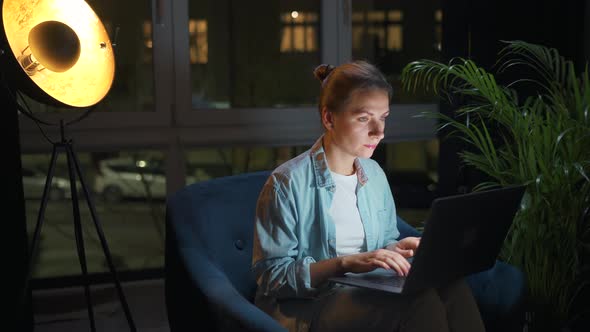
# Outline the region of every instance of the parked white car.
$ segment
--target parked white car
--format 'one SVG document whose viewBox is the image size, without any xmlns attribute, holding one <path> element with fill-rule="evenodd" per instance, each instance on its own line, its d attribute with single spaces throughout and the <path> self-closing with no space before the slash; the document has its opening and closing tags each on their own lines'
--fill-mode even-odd
<svg viewBox="0 0 590 332">
<path fill-rule="evenodd" d="M 164 199 L 166 195 L 166 179 L 162 165 L 158 162 L 151 162 L 144 160 L 136 160 L 129 158 L 118 158 L 114 159 L 106 159 L 99 162 L 99 172 L 95 178 L 94 185 L 94 191 L 108 202 L 118 202 L 125 198 L 145 198 Z"/>
<path fill-rule="evenodd" d="M 41 199 L 42 197 L 47 177 L 47 175 L 36 169 L 23 166 L 22 169 L 22 174 L 23 190 L 25 199 Z M 69 179 L 53 175 L 52 182 L 48 195 L 48 200 L 62 200 L 71 197 L 70 184 Z"/>
<path fill-rule="evenodd" d="M 108 202 L 118 202 L 126 198 L 139 199 L 144 199 L 150 197 L 154 199 L 165 199 L 166 195 L 166 180 L 165 173 L 162 161 L 136 160 L 129 158 L 115 158 L 111 159 L 106 159 L 99 162 L 99 172 L 95 178 L 94 185 L 94 192 Z M 231 167 L 217 164 L 206 164 L 187 165 L 187 170 L 188 174 L 186 180 L 187 184 L 208 180 L 214 177 L 218 177 L 231 174 Z"/>
</svg>

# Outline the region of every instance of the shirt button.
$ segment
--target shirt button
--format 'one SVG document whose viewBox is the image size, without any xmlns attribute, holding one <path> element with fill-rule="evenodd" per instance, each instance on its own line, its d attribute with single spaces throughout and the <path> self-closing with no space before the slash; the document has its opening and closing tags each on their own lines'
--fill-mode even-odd
<svg viewBox="0 0 590 332">
<path fill-rule="evenodd" d="M 335 242 L 334 240 L 330 239 L 328 242 L 329 244 L 333 246 Z"/>
</svg>

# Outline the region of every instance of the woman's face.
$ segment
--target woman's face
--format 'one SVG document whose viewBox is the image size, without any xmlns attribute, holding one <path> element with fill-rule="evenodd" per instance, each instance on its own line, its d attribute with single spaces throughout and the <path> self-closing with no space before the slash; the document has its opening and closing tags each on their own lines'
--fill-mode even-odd
<svg viewBox="0 0 590 332">
<path fill-rule="evenodd" d="M 341 112 L 331 113 L 326 114 L 325 122 L 326 128 L 330 135 L 333 146 L 338 152 L 353 157 L 370 158 L 378 144 L 384 137 L 385 120 L 389 113 L 389 100 L 387 92 L 382 90 L 359 90 L 352 94 L 349 102 Z"/>
</svg>

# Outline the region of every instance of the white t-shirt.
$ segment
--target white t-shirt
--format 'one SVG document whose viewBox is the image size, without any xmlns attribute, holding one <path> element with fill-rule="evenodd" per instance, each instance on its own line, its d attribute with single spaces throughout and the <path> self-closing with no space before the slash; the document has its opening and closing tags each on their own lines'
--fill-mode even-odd
<svg viewBox="0 0 590 332">
<path fill-rule="evenodd" d="M 358 180 L 356 173 L 348 176 L 330 172 L 335 183 L 336 187 L 332 204 L 329 211 L 335 225 L 336 233 L 336 251 L 338 256 L 348 255 L 360 252 L 364 244 L 365 236 L 364 229 L 357 205 L 356 189 Z"/>
</svg>

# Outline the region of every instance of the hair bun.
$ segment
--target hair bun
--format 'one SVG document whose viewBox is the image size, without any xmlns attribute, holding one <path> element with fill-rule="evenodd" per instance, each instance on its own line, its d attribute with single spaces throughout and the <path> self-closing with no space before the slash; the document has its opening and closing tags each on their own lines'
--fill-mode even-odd
<svg viewBox="0 0 590 332">
<path fill-rule="evenodd" d="M 314 69 L 313 73 L 316 78 L 321 82 L 323 82 L 328 75 L 333 71 L 335 67 L 331 65 L 327 64 L 321 64 Z"/>
</svg>

